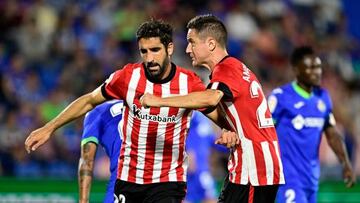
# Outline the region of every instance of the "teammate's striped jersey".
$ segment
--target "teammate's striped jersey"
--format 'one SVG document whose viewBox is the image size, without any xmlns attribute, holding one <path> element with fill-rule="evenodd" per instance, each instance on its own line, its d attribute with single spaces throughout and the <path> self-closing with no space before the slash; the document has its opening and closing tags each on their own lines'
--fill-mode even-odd
<svg viewBox="0 0 360 203">
<path fill-rule="evenodd" d="M 220 103 L 221 108 L 225 111 L 228 119 L 239 135 L 241 144 L 232 152 L 228 163 L 229 179 L 232 183 L 245 185 L 249 183 L 254 186 L 280 184 L 284 183 L 283 171 L 277 137 L 270 112 L 268 108 L 267 101 L 262 91 L 262 87 L 254 74 L 243 64 L 238 60 L 232 57 L 226 57 L 216 65 L 212 73 L 209 88 L 222 90 L 224 95 Z"/>
<path fill-rule="evenodd" d="M 104 202 L 113 202 L 114 197 L 113 197 L 116 178 L 117 171 L 118 159 L 121 143 L 120 138 L 120 134 L 119 123 L 122 117 L 122 113 L 123 101 L 113 100 L 104 103 L 98 106 L 87 114 L 84 119 L 84 127 L 82 136 L 81 145 L 91 142 L 101 145 L 105 151 L 110 160 L 110 177 L 105 197 Z"/>
<path fill-rule="evenodd" d="M 164 97 L 172 95 L 184 95 L 196 91 L 200 91 L 205 89 L 199 77 L 190 71 L 172 64 L 170 76 L 160 81 L 150 81 L 141 63 L 128 64 L 122 69 L 117 71 L 111 75 L 105 83 L 102 88 L 104 96 L 124 100 L 124 114 L 123 119 L 120 124 L 122 129 L 122 146 L 119 159 L 118 172 L 118 179 L 139 184 L 146 184 L 162 182 L 170 182 L 174 181 L 181 182 L 186 182 L 186 172 L 188 165 L 187 156 L 185 150 L 185 141 L 188 129 L 190 125 L 191 110 L 182 108 L 157 107 L 143 108 L 140 103 L 139 99 L 145 92 Z"/>
<path fill-rule="evenodd" d="M 326 127 L 335 125 L 335 120 L 332 113 L 332 106 L 330 97 L 327 91 L 321 88 L 315 88 L 311 94 L 309 94 L 294 82 L 292 82 L 274 90 L 268 99 L 269 105 L 276 123 L 276 128 L 278 135 L 281 149 L 281 153 L 284 166 L 284 172 L 287 184 L 295 185 L 300 187 L 317 189 L 320 174 L 319 151 L 319 147 L 323 131 Z"/>
</svg>

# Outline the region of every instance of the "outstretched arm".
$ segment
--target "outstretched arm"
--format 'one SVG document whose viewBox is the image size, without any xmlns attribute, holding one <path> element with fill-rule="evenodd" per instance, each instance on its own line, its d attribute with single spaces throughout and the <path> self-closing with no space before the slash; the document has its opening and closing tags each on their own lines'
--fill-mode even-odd
<svg viewBox="0 0 360 203">
<path fill-rule="evenodd" d="M 165 97 L 163 98 L 155 96 L 151 94 L 147 93 L 142 96 L 140 100 L 142 106 L 147 107 L 174 107 L 194 109 L 214 107 L 219 103 L 223 95 L 223 91 L 217 90 L 208 89 L 204 91 L 192 92 L 186 95 L 178 96 Z"/>
<path fill-rule="evenodd" d="M 339 132 L 336 127 L 330 126 L 325 129 L 325 132 L 329 145 L 332 149 L 338 158 L 340 162 L 343 167 L 343 176 L 345 183 L 347 187 L 352 187 L 354 184 L 356 180 L 355 176 L 353 172 L 351 164 L 349 160 L 345 145 L 341 137 Z"/>
<path fill-rule="evenodd" d="M 92 179 L 94 164 L 94 160 L 97 148 L 96 144 L 92 142 L 89 142 L 84 144 L 81 148 L 81 157 L 79 161 L 78 175 L 79 195 L 79 203 L 88 203 L 89 201 L 90 192 Z"/>
<path fill-rule="evenodd" d="M 28 153 L 35 150 L 47 141 L 55 130 L 69 122 L 83 115 L 94 108 L 97 105 L 105 101 L 106 100 L 101 92 L 101 88 L 99 87 L 92 92 L 84 95 L 80 97 L 74 101 L 69 105 L 56 117 L 47 123 L 42 127 L 31 132 L 27 138 L 25 142 L 25 147 Z"/>
</svg>

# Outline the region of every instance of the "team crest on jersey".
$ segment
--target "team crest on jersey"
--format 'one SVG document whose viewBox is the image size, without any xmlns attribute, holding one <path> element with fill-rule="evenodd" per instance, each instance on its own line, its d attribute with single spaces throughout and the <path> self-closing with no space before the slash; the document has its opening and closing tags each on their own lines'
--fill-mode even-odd
<svg viewBox="0 0 360 203">
<path fill-rule="evenodd" d="M 271 113 L 273 113 L 276 107 L 278 102 L 276 97 L 274 95 L 270 95 L 268 99 L 268 106 Z"/>
<path fill-rule="evenodd" d="M 320 112 L 325 112 L 326 108 L 325 104 L 320 98 L 317 103 L 317 107 Z"/>
</svg>

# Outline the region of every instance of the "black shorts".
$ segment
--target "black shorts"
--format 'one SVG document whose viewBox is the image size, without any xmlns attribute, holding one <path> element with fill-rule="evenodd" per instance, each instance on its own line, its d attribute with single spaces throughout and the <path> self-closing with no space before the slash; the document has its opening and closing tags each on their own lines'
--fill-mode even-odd
<svg viewBox="0 0 360 203">
<path fill-rule="evenodd" d="M 114 202 L 121 203 L 181 203 L 185 197 L 186 193 L 186 182 L 170 182 L 162 183 L 146 184 L 142 185 L 124 181 L 117 179 L 115 185 L 114 193 L 114 197 L 116 198 Z"/>
<path fill-rule="evenodd" d="M 275 200 L 279 185 L 256 186 L 247 185 L 243 185 L 231 183 L 227 177 L 224 182 L 224 184 L 221 193 L 219 197 L 218 203 L 271 203 L 275 202 Z"/>
</svg>

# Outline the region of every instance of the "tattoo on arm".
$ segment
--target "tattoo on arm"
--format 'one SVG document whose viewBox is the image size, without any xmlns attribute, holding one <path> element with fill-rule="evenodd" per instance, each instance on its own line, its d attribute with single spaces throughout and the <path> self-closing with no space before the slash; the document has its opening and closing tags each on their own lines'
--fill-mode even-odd
<svg viewBox="0 0 360 203">
<path fill-rule="evenodd" d="M 94 159 L 97 147 L 95 143 L 93 143 L 89 142 L 89 143 L 84 144 L 81 149 L 81 157 L 79 161 L 78 177 L 79 191 L 79 199 L 81 203 L 83 201 L 88 203 L 90 191 L 93 172 L 94 163 Z"/>
</svg>

